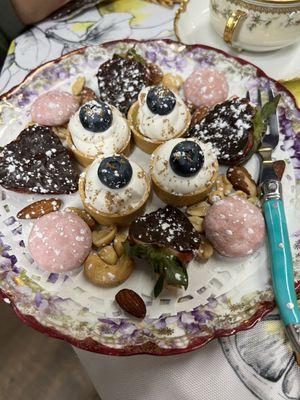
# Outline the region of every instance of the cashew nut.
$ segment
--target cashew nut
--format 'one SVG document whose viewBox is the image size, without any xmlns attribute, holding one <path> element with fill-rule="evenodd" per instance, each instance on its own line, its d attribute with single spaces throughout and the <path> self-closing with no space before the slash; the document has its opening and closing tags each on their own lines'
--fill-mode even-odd
<svg viewBox="0 0 300 400">
<path fill-rule="evenodd" d="M 233 187 L 231 183 L 228 179 L 226 175 L 224 173 L 222 176 L 221 174 L 223 183 L 224 191 L 225 196 L 228 196 L 231 192 L 233 188 Z"/>
<path fill-rule="evenodd" d="M 83 76 L 79 76 L 75 81 L 72 86 L 72 93 L 75 97 L 76 96 L 80 95 L 85 84 L 85 77 Z"/>
<path fill-rule="evenodd" d="M 206 238 L 203 238 L 198 250 L 197 257 L 202 260 L 205 261 L 207 261 L 213 254 L 213 247 L 210 243 Z"/>
<path fill-rule="evenodd" d="M 191 206 L 187 208 L 187 213 L 192 216 L 205 217 L 211 205 L 205 201 L 198 203 Z"/>
<path fill-rule="evenodd" d="M 213 204 L 220 200 L 224 198 L 225 196 L 224 191 L 222 186 L 222 188 L 220 187 L 219 189 L 211 191 L 208 197 L 208 199 L 209 203 Z"/>
<path fill-rule="evenodd" d="M 68 129 L 66 127 L 62 126 L 57 126 L 59 127 L 53 127 L 53 130 L 58 137 L 63 140 L 66 139 L 68 133 Z"/>
<path fill-rule="evenodd" d="M 258 207 L 260 207 L 260 199 L 259 201 L 258 197 L 251 197 L 247 199 L 249 200 L 248 201 L 254 205 Z"/>
<path fill-rule="evenodd" d="M 99 257 L 105 262 L 110 265 L 113 265 L 117 263 L 118 257 L 118 256 L 113 246 L 109 245 L 111 246 L 106 246 L 101 249 L 98 253 Z"/>
<path fill-rule="evenodd" d="M 236 196 L 246 199 L 248 198 L 248 195 L 244 192 L 242 190 L 238 190 L 236 191 L 231 194 L 232 196 Z"/>
<path fill-rule="evenodd" d="M 117 230 L 116 226 L 112 225 L 110 226 L 103 226 L 101 230 L 96 230 L 92 232 L 92 241 L 95 246 L 99 248 L 107 245 L 111 243 L 114 239 L 116 235 L 117 231 Z"/>
<path fill-rule="evenodd" d="M 180 89 L 183 83 L 183 78 L 182 80 L 181 76 L 172 74 L 170 73 L 166 73 L 168 74 L 165 74 L 162 80 L 162 85 L 167 88 L 173 91 L 178 92 Z"/>
<path fill-rule="evenodd" d="M 64 210 L 67 212 L 72 212 L 76 214 L 85 221 L 92 231 L 95 228 L 97 223 L 96 222 L 90 214 L 86 211 L 85 210 L 74 207 L 69 207 Z"/>
<path fill-rule="evenodd" d="M 125 241 L 127 237 L 127 233 L 123 232 L 118 232 L 114 240 L 114 241 L 113 245 L 116 252 L 119 257 L 124 253 L 124 248 L 123 244 Z"/>
<path fill-rule="evenodd" d="M 94 284 L 98 286 L 107 287 L 111 287 L 119 285 L 125 281 L 131 274 L 133 270 L 134 265 L 132 259 L 125 254 L 120 257 L 115 265 L 111 265 L 104 262 L 98 255 L 91 252 L 84 263 L 84 273 L 87 279 Z"/>
</svg>

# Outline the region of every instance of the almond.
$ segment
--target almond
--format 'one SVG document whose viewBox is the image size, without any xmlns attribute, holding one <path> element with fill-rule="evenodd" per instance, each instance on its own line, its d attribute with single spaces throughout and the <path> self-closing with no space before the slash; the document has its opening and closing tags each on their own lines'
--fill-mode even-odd
<svg viewBox="0 0 300 400">
<path fill-rule="evenodd" d="M 75 213 L 87 223 L 91 230 L 95 229 L 97 223 L 96 222 L 90 214 L 86 211 L 85 210 L 74 207 L 69 207 L 64 210 L 67 212 L 71 212 Z"/>
<path fill-rule="evenodd" d="M 238 191 L 240 190 L 247 194 L 248 196 L 252 197 L 256 197 L 257 195 L 257 189 L 256 184 L 249 172 L 244 167 L 238 166 L 234 166 L 236 167 L 232 167 L 227 170 L 227 177 L 233 186 L 234 189 Z"/>
<path fill-rule="evenodd" d="M 21 210 L 18 212 L 17 217 L 20 219 L 36 219 L 41 217 L 42 216 L 51 212 L 57 211 L 60 209 L 62 202 L 60 199 L 51 198 L 51 199 L 40 200 L 33 203 L 25 207 Z"/>
<path fill-rule="evenodd" d="M 273 162 L 273 167 L 277 176 L 279 180 L 281 180 L 285 170 L 285 167 L 286 165 L 284 160 L 278 160 Z"/>
<path fill-rule="evenodd" d="M 129 314 L 132 315 L 137 318 L 144 318 L 146 314 L 146 307 L 144 302 L 142 298 L 135 292 L 129 289 L 122 289 L 116 294 L 115 299 L 121 308 Z"/>
<path fill-rule="evenodd" d="M 162 81 L 163 77 L 163 72 L 156 64 L 150 63 L 146 65 L 146 66 L 148 70 L 149 74 L 150 85 L 156 85 L 160 83 Z"/>
<path fill-rule="evenodd" d="M 91 89 L 87 87 L 83 87 L 83 88 L 80 94 L 80 103 L 83 104 L 84 104 L 89 101 L 93 100 L 97 100 L 98 98 L 95 92 Z"/>
</svg>

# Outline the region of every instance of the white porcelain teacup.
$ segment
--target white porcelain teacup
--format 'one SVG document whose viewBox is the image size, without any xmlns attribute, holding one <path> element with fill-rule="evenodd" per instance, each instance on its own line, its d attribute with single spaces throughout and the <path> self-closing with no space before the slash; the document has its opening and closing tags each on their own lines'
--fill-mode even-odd
<svg viewBox="0 0 300 400">
<path fill-rule="evenodd" d="M 219 35 L 223 37 L 226 42 L 233 47 L 253 51 L 266 51 L 275 50 L 289 45 L 300 39 L 300 0 L 210 0 L 210 16 L 212 25 Z"/>
</svg>

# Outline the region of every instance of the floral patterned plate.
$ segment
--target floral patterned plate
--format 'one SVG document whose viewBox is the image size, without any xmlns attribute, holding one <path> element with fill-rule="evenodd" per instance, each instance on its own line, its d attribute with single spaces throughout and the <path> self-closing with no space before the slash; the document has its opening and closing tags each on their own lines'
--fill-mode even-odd
<svg viewBox="0 0 300 400">
<path fill-rule="evenodd" d="M 216 255 L 206 264 L 191 264 L 188 268 L 190 283 L 188 290 L 164 291 L 158 299 L 152 298 L 153 278 L 145 265 L 138 265 L 132 277 L 120 287 L 131 287 L 142 295 L 147 306 L 147 316 L 142 322 L 129 318 L 120 311 L 113 300 L 117 289 L 102 289 L 94 287 L 85 280 L 80 269 L 67 275 L 48 274 L 40 270 L 33 261 L 27 249 L 27 238 L 32 222 L 17 220 L 16 214 L 22 207 L 43 196 L 14 193 L 0 188 L 0 294 L 4 301 L 11 304 L 22 321 L 36 329 L 51 336 L 65 340 L 78 347 L 95 352 L 114 355 L 130 355 L 144 353 L 156 355 L 178 354 L 198 348 L 214 338 L 225 336 L 250 328 L 274 307 L 266 246 L 246 260 L 228 260 Z M 297 219 L 294 214 L 297 206 L 297 190 L 295 178 L 300 178 L 300 146 L 297 134 L 300 128 L 300 112 L 295 105 L 294 98 L 278 83 L 269 78 L 259 69 L 253 65 L 215 49 L 199 45 L 191 46 L 163 40 L 141 42 L 129 41 L 110 42 L 102 46 L 86 47 L 65 55 L 40 67 L 27 76 L 25 80 L 0 98 L 0 147 L 12 141 L 30 120 L 30 106 L 39 95 L 50 89 L 59 88 L 68 90 L 79 75 L 85 75 L 88 86 L 97 90 L 95 75 L 100 64 L 117 52 L 123 52 L 134 45 L 137 52 L 150 61 L 158 64 L 164 71 L 179 74 L 185 79 L 198 66 L 211 66 L 223 71 L 226 75 L 230 86 L 230 95 L 243 96 L 247 89 L 254 95 L 258 87 L 265 91 L 270 87 L 282 95 L 279 111 L 281 133 L 280 142 L 275 154 L 276 159 L 285 159 L 286 169 L 282 182 L 294 256 L 295 277 L 300 288 L 300 234 L 297 230 Z M 66 206 L 81 206 L 78 194 L 61 196 Z M 135 149 L 132 156 L 146 167 L 150 160 L 139 149 Z M 246 167 L 255 175 L 258 170 L 258 162 L 254 155 Z M 149 209 L 156 209 L 161 203 L 154 197 Z"/>
</svg>

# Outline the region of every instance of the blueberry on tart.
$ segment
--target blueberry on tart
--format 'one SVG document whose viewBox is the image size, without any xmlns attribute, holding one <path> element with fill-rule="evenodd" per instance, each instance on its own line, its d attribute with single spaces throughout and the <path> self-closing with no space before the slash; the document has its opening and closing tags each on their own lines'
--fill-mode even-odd
<svg viewBox="0 0 300 400">
<path fill-rule="evenodd" d="M 79 163 L 84 166 L 88 166 L 95 159 L 97 155 L 105 154 L 124 153 L 129 153 L 131 133 L 126 119 L 117 108 L 100 100 L 91 100 L 82 105 L 78 111 L 71 117 L 68 127 L 67 143 Z"/>
<path fill-rule="evenodd" d="M 131 107 L 128 113 L 128 117 L 129 125 L 133 133 L 133 137 L 137 145 L 144 151 L 151 154 L 159 145 L 171 139 L 183 136 L 189 127 L 191 118 L 189 110 L 182 98 L 174 91 L 162 85 L 156 85 L 142 89 L 136 102 Z"/>
<path fill-rule="evenodd" d="M 123 225 L 128 225 L 132 219 L 142 212 L 150 194 L 150 180 L 147 174 L 138 164 L 133 161 L 128 160 L 125 156 L 113 154 L 106 156 L 98 156 L 80 177 L 79 189 L 82 201 L 86 210 L 100 223 L 106 225 L 114 224 Z"/>
<path fill-rule="evenodd" d="M 68 151 L 62 144 L 60 140 L 50 127 L 36 125 L 32 125 L 22 131 L 17 138 L 2 149 L 0 155 L 0 183 L 5 189 L 28 193 L 53 194 L 69 194 L 77 191 L 79 174 L 74 162 Z"/>
</svg>

